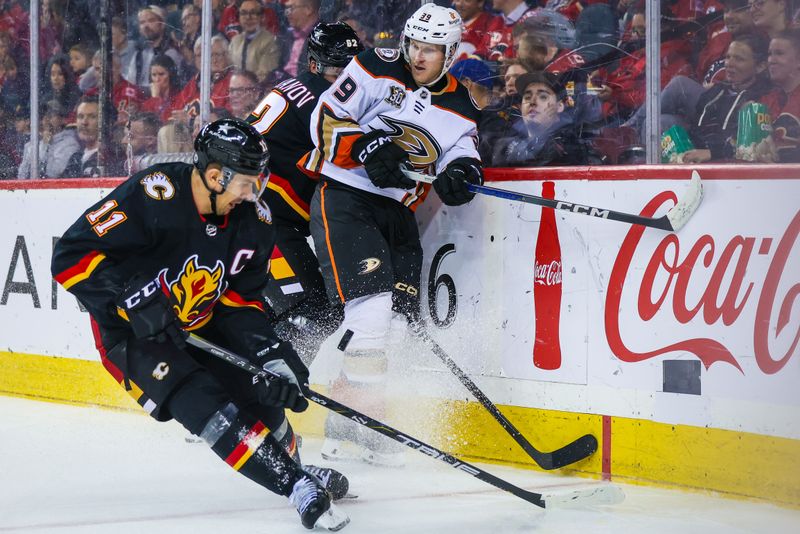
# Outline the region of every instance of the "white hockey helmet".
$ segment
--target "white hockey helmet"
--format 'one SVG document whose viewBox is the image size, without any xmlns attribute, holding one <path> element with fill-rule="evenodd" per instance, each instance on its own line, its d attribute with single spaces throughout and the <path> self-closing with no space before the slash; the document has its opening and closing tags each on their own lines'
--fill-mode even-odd
<svg viewBox="0 0 800 534">
<path fill-rule="evenodd" d="M 410 40 L 414 40 L 444 46 L 445 59 L 442 70 L 438 77 L 427 85 L 435 84 L 448 71 L 455 58 L 456 52 L 461 41 L 462 29 L 463 24 L 460 15 L 453 9 L 431 4 L 424 4 L 406 21 L 401 40 L 401 48 L 406 61 L 410 62 L 409 50 Z"/>
</svg>

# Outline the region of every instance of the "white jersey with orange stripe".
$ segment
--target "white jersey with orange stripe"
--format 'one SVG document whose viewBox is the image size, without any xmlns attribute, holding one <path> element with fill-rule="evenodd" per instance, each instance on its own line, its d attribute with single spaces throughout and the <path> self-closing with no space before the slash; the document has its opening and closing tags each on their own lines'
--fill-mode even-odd
<svg viewBox="0 0 800 534">
<path fill-rule="evenodd" d="M 363 166 L 351 158 L 350 153 L 353 142 L 366 132 L 378 129 L 386 131 L 400 147 L 406 151 L 414 168 L 421 172 L 437 174 L 456 158 L 465 157 L 480 159 L 477 149 L 477 124 L 480 113 L 465 87 L 448 74 L 431 87 L 420 87 L 414 81 L 407 63 L 397 49 L 373 49 L 361 53 L 348 65 L 333 85 L 321 95 L 311 118 L 310 133 L 316 148 L 307 154 L 301 161 L 306 170 L 365 191 L 392 198 L 412 208 L 426 195 L 430 186 L 421 184 L 412 189 L 380 188 L 371 183 Z"/>
</svg>

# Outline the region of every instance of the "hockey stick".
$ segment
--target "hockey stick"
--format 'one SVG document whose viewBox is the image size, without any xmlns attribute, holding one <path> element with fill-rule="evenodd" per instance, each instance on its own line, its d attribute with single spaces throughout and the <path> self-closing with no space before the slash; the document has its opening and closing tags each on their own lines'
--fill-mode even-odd
<svg viewBox="0 0 800 534">
<path fill-rule="evenodd" d="M 510 493 L 526 501 L 542 508 L 550 508 L 556 506 L 611 504 L 619 503 L 625 497 L 620 488 L 611 484 L 606 484 L 592 488 L 577 490 L 558 495 L 546 495 L 525 490 L 421 441 L 411 437 L 385 424 L 314 391 L 304 384 L 304 395 L 311 401 L 352 420 L 356 423 L 371 429 L 425 455 L 443 462 L 453 468 L 466 473 L 497 488 Z M 200 337 L 190 333 L 187 342 L 192 345 L 199 348 L 252 374 L 270 373 L 256 366 L 246 359 Z"/>
<path fill-rule="evenodd" d="M 686 193 L 663 217 L 654 218 L 578 204 L 501 189 L 475 184 L 466 184 L 469 191 L 496 197 L 538 205 L 585 215 L 670 231 L 676 232 L 682 228 L 697 209 L 703 197 L 703 188 L 700 177 L 697 171 L 693 171 Z M 432 183 L 436 177 L 407 170 L 403 170 L 404 174 L 409 178 L 417 182 Z"/>
<path fill-rule="evenodd" d="M 558 469 L 586 458 L 591 455 L 597 450 L 598 444 L 597 439 L 591 434 L 584 435 L 560 448 L 548 453 L 537 450 L 521 433 L 499 410 L 492 402 L 433 339 L 429 336 L 426 330 L 419 324 L 411 327 L 413 332 L 422 338 L 434 353 L 475 397 L 500 425 L 541 468 L 545 470 Z"/>
</svg>

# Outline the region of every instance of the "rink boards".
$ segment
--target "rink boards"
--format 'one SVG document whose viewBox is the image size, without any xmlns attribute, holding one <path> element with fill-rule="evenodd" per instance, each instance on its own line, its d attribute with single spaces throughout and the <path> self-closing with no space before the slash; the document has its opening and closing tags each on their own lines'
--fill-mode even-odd
<svg viewBox="0 0 800 534">
<path fill-rule="evenodd" d="M 532 352 L 535 333 L 534 259 L 542 208 L 480 195 L 466 207 L 442 207 L 434 194 L 417 210 L 425 257 L 420 294 L 432 336 L 537 447 L 548 451 L 590 431 L 602 444 L 597 454 L 573 467 L 597 476 L 706 489 L 800 506 L 800 394 L 796 391 L 800 370 L 798 339 L 800 335 L 800 246 L 795 246 L 800 229 L 800 167 L 748 167 L 718 166 L 699 169 L 705 184 L 705 200 L 686 227 L 676 235 L 565 212 L 556 212 L 562 277 L 558 337 L 562 359 L 557 369 L 545 370 L 533 366 Z M 74 299 L 50 279 L 49 264 L 54 238 L 117 181 L 97 183 L 47 182 L 35 189 L 0 181 L 0 201 L 4 231 L 0 237 L 0 272 L 3 291 L 0 301 L 0 392 L 48 400 L 131 409 L 138 408 L 100 367 L 86 317 Z M 544 179 L 555 182 L 555 197 L 566 201 L 657 217 L 671 207 L 692 172 L 686 167 L 489 171 L 492 186 L 540 196 Z M 449 451 L 484 460 L 530 465 L 531 461 L 484 411 L 463 388 L 420 389 L 416 405 L 431 418 L 424 428 L 436 428 L 431 438 Z M 295 422 L 302 432 L 319 434 L 323 411 L 315 408 Z M 443 368 L 432 355 L 415 362 L 416 369 Z"/>
</svg>

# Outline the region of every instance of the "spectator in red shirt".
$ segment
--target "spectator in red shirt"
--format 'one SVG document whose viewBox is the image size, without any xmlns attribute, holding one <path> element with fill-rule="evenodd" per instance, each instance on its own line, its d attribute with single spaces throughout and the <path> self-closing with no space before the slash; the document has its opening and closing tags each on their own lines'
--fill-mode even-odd
<svg viewBox="0 0 800 534">
<path fill-rule="evenodd" d="M 631 39 L 622 45 L 631 53 L 619 60 L 612 66 L 599 69 L 596 79 L 601 88 L 598 97 L 603 103 L 603 115 L 610 120 L 622 119 L 626 120 L 645 102 L 645 82 L 646 62 L 644 44 L 646 29 L 646 20 L 643 11 L 637 11 L 631 21 Z M 693 69 L 687 58 L 691 51 L 691 42 L 679 38 L 661 43 L 660 57 L 661 61 L 661 89 L 665 87 L 674 76 L 681 75 L 690 75 Z"/>
<path fill-rule="evenodd" d="M 453 0 L 453 7 L 460 15 L 464 24 L 461 43 L 457 52 L 457 57 L 464 58 L 470 55 L 476 55 L 487 59 L 490 53 L 489 46 L 491 42 L 493 32 L 502 32 L 504 28 L 503 17 L 491 14 L 485 10 L 485 0 Z"/>
<path fill-rule="evenodd" d="M 144 101 L 141 107 L 141 111 L 156 113 L 164 123 L 170 118 L 172 111 L 176 107 L 176 103 L 180 90 L 177 67 L 172 59 L 166 55 L 155 56 L 150 65 L 150 98 Z"/>
<path fill-rule="evenodd" d="M 759 160 L 765 162 L 800 162 L 800 29 L 796 28 L 782 31 L 770 42 L 767 65 L 771 81 L 777 87 L 761 100 L 768 106 L 773 121 L 772 126 L 773 131 L 766 152 L 761 150 Z"/>
<path fill-rule="evenodd" d="M 748 0 L 722 0 L 724 7 L 724 16 L 725 29 L 711 37 L 700 52 L 697 59 L 696 77 L 706 88 L 725 79 L 724 68 L 725 54 L 732 39 L 740 35 L 753 32 L 753 20 L 750 13 Z"/>
<path fill-rule="evenodd" d="M 232 72 L 232 66 L 228 51 L 229 42 L 221 35 L 214 35 L 211 40 L 211 106 L 229 108 L 229 85 Z M 170 118 L 182 124 L 189 132 L 191 129 L 191 123 L 200 113 L 200 89 L 199 85 L 201 53 L 202 42 L 199 38 L 195 43 L 195 60 L 198 73 L 188 82 L 176 97 Z"/>
<path fill-rule="evenodd" d="M 146 98 L 140 88 L 121 77 L 121 61 L 116 55 L 112 55 L 112 72 L 111 81 L 112 85 L 111 98 L 117 113 L 116 124 L 126 123 L 131 115 L 137 112 Z M 99 82 L 103 74 L 101 51 L 97 51 L 94 56 L 92 69 L 93 75 L 93 85 L 85 90 L 84 94 L 91 96 L 99 96 Z"/>
</svg>

